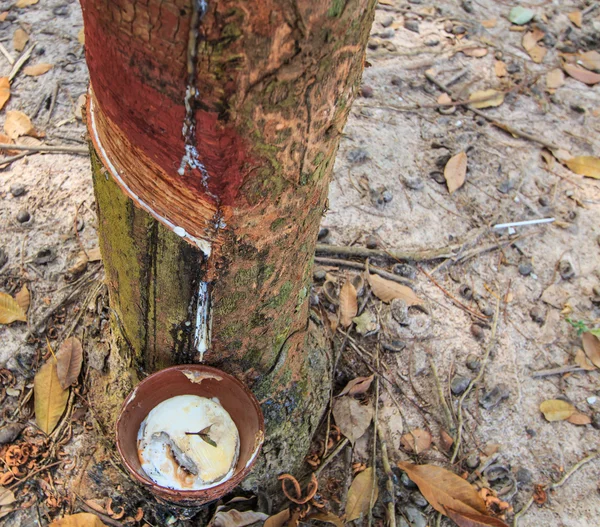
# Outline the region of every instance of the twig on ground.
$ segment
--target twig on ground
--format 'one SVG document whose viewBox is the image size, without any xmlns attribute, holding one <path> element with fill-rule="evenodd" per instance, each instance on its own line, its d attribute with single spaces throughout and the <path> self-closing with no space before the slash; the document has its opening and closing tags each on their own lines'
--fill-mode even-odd
<svg viewBox="0 0 600 527">
<path fill-rule="evenodd" d="M 434 362 L 431 357 L 431 353 L 427 352 L 427 356 L 435 381 L 439 399 L 445 414 L 446 426 L 448 427 L 448 431 L 451 435 L 455 430 L 455 425 L 453 417 L 443 392 L 443 388 L 441 382 L 439 378 L 438 372 Z"/>
<path fill-rule="evenodd" d="M 84 147 L 78 147 L 63 145 L 53 146 L 55 145 L 43 145 L 35 146 L 0 143 L 0 150 L 13 150 L 17 151 L 40 152 L 69 153 L 84 155 L 89 154 L 89 149 Z M 7 162 L 0 160 L 1 163 Z"/>
<path fill-rule="evenodd" d="M 364 270 L 366 269 L 365 264 L 358 262 L 347 260 L 332 258 L 315 257 L 315 263 L 322 265 L 326 265 L 340 267 L 347 267 Z M 402 284 L 403 285 L 412 286 L 415 284 L 412 280 L 402 277 L 373 266 L 369 264 L 369 269 L 371 272 L 389 280 Z"/>
<path fill-rule="evenodd" d="M 370 258 L 377 257 L 395 260 L 422 262 L 445 258 L 449 258 L 453 257 L 455 252 L 461 248 L 462 244 L 451 245 L 440 249 L 436 249 L 417 251 L 401 251 L 390 249 L 391 250 L 370 249 L 359 247 L 336 246 L 327 244 L 316 244 L 316 255 L 335 255 L 362 258 Z"/>
<path fill-rule="evenodd" d="M 491 336 L 482 359 L 479 371 L 476 377 L 472 379 L 467 388 L 458 401 L 457 412 L 457 436 L 455 440 L 453 453 L 450 462 L 454 463 L 461 447 L 463 426 L 463 405 L 464 401 L 476 384 L 480 381 L 484 374 L 487 361 L 495 343 L 497 330 L 500 306 L 500 299 L 498 298 L 496 303 L 496 307 L 492 324 Z"/>
<path fill-rule="evenodd" d="M 57 101 L 59 91 L 61 86 L 60 82 L 57 82 L 54 89 L 52 93 L 50 106 L 49 109 L 46 119 L 45 124 L 47 125 L 49 124 L 54 111 L 55 106 Z"/>
<path fill-rule="evenodd" d="M 386 489 L 387 495 L 383 502 L 387 504 L 387 511 L 388 527 L 396 527 L 395 514 L 395 502 L 394 477 L 389 460 L 388 453 L 387 442 L 378 423 L 376 429 L 381 445 L 382 464 L 386 475 Z"/>
<path fill-rule="evenodd" d="M 324 458 L 318 468 L 314 472 L 315 476 L 319 476 L 321 473 L 329 464 L 343 449 L 349 442 L 348 438 L 345 438 L 339 442 L 335 449 L 330 452 L 328 456 Z"/>
<path fill-rule="evenodd" d="M 9 74 L 8 79 L 10 83 L 18 73 L 21 68 L 30 57 L 36 45 L 34 42 L 27 50 L 26 49 L 23 53 L 17 60 L 14 64 Z"/>
<path fill-rule="evenodd" d="M 335 355 L 332 365 L 331 376 L 331 382 L 329 402 L 327 414 L 326 427 L 324 445 L 324 449 L 323 456 L 327 456 L 329 438 L 331 423 L 331 418 L 333 402 L 333 395 L 336 371 L 339 360 L 347 344 L 349 334 L 347 332 L 339 349 Z"/>
<path fill-rule="evenodd" d="M 583 459 L 577 463 L 567 472 L 564 475 L 559 481 L 551 484 L 545 490 L 554 490 L 560 487 L 565 484 L 568 479 L 578 470 L 586 464 L 599 458 L 598 454 L 592 454 Z M 513 527 L 518 527 L 518 522 L 521 516 L 525 514 L 532 504 L 534 500 L 533 495 L 528 501 L 521 509 L 520 511 L 516 513 L 513 519 Z"/>
<path fill-rule="evenodd" d="M 62 464 L 62 461 L 58 461 L 53 463 L 45 465 L 29 473 L 22 479 L 18 481 L 7 487 L 9 490 L 13 490 L 17 488 L 32 478 L 39 473 L 54 467 Z"/>
<path fill-rule="evenodd" d="M 0 159 L 0 169 L 2 169 L 6 168 L 13 162 L 17 160 L 33 154 L 36 152 L 23 152 L 23 153 L 12 156 L 4 159 Z"/>
<path fill-rule="evenodd" d="M 373 523 L 373 515 L 372 511 L 375 504 L 375 491 L 377 483 L 377 436 L 378 424 L 379 402 L 379 388 L 380 390 L 379 376 L 377 375 L 375 379 L 375 410 L 373 420 L 373 438 L 372 461 L 372 469 L 371 494 L 369 504 L 368 525 L 371 527 Z M 379 342 L 375 347 L 375 363 L 377 368 L 379 369 Z"/>
<path fill-rule="evenodd" d="M 15 61 L 11 54 L 9 52 L 0 41 L 0 51 L 5 57 L 11 66 L 13 66 Z"/>
<path fill-rule="evenodd" d="M 532 378 L 539 378 L 556 375 L 560 375 L 568 373 L 589 371 L 585 368 L 582 368 L 578 366 L 574 365 L 565 366 L 543 370 L 536 371 L 532 374 Z"/>
</svg>

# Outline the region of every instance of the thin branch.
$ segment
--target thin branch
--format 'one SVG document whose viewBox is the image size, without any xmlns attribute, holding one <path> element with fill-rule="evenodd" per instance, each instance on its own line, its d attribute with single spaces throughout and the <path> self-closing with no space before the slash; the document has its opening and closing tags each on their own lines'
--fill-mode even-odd
<svg viewBox="0 0 600 527">
<path fill-rule="evenodd" d="M 366 268 L 364 263 L 347 260 L 332 258 L 315 257 L 315 263 L 322 265 L 326 265 L 340 267 L 349 267 L 355 269 L 365 270 Z M 414 281 L 394 274 L 369 264 L 369 271 L 382 277 L 409 287 L 414 285 Z"/>
<path fill-rule="evenodd" d="M 9 74 L 8 79 L 10 83 L 18 73 L 21 68 L 30 57 L 36 45 L 35 42 L 20 56 L 14 64 Z"/>
<path fill-rule="evenodd" d="M 89 149 L 85 147 L 78 147 L 63 145 L 56 146 L 50 145 L 44 145 L 34 146 L 2 143 L 1 143 L 0 144 L 0 150 L 30 151 L 31 152 L 51 152 L 60 153 L 89 154 Z M 4 161 L 0 161 L 1 164 Z"/>
</svg>

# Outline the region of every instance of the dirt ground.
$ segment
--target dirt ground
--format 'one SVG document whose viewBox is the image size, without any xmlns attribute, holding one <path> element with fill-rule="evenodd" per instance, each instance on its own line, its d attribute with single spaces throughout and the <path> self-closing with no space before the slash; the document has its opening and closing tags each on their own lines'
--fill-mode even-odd
<svg viewBox="0 0 600 527">
<path fill-rule="evenodd" d="M 479 486 L 492 489 L 517 512 L 536 494 L 538 500 L 519 518 L 518 525 L 590 526 L 600 524 L 600 458 L 577 466 L 600 447 L 600 378 L 597 370 L 552 373 L 545 370 L 573 366 L 582 338 L 567 318 L 596 328 L 600 317 L 600 187 L 598 181 L 571 172 L 543 147 L 551 144 L 576 156 L 600 153 L 600 89 L 567 76 L 561 86 L 548 89 L 548 74 L 577 52 L 597 49 L 600 42 L 600 6 L 594 2 L 546 0 L 528 2 L 395 0 L 379 4 L 372 31 L 361 93 L 354 106 L 337 157 L 321 242 L 330 246 L 317 256 L 333 258 L 336 245 L 419 252 L 453 246 L 453 254 L 394 267 L 393 259 L 374 256 L 370 263 L 411 279 L 425 309 L 408 308 L 397 301 L 385 306 L 372 298 L 364 305 L 381 326 L 375 334 L 347 342 L 336 375 L 336 394 L 353 377 L 371 374 L 363 359 L 381 344 L 380 365 L 382 375 L 377 421 L 387 437 L 390 461 L 410 460 L 452 468 L 451 451 L 440 436 L 451 427 L 438 395 L 441 390 L 455 424 L 460 394 L 483 366 L 484 374 L 463 404 L 464 437 L 454 468 Z M 80 300 L 47 316 L 79 284 L 98 276 L 100 263 L 90 262 L 81 279 L 70 277 L 82 250 L 96 247 L 95 215 L 85 128 L 77 114 L 78 98 L 86 92 L 87 75 L 83 46 L 77 38 L 83 23 L 77 2 L 43 2 L 23 8 L 1 0 L 0 12 L 9 12 L 0 25 L 0 42 L 15 60 L 21 55 L 14 48 L 14 31 L 24 30 L 36 45 L 26 65 L 50 63 L 54 68 L 39 77 L 17 73 L 0 124 L 4 123 L 7 110 L 19 110 L 30 116 L 44 144 L 80 147 L 83 155 L 34 153 L 7 164 L 0 160 L 0 290 L 13 295 L 26 284 L 32 296 L 27 324 L 0 325 L 0 369 L 3 385 L 0 427 L 17 420 L 27 423 L 33 376 L 45 351 L 45 336 L 26 340 L 35 325 L 44 326 L 51 345 L 61 341 L 82 309 L 84 315 L 75 335 L 97 335 L 102 328 L 90 322 L 102 308 Z M 45 524 L 61 511 L 82 510 L 68 495 L 89 465 L 96 471 L 95 488 L 102 488 L 100 472 L 114 470 L 107 461 L 98 469 L 99 452 L 84 460 L 85 435 L 99 433 L 77 397 L 72 427 L 73 441 L 65 441 L 62 451 L 74 468 L 36 479 L 36 485 L 15 488 L 17 509 L 0 520 L 6 526 Z M 338 514 L 352 478 L 350 463 L 371 465 L 372 430 L 324 471 L 323 496 Z M 397 525 L 435 525 L 435 514 L 399 469 L 396 474 Z M 492 89 L 505 93 L 502 104 L 480 110 L 488 119 L 462 106 L 440 106 L 441 85 L 449 89 L 454 101 L 464 101 L 474 92 Z M 592 423 L 548 422 L 540 411 L 541 402 L 560 398 L 573 404 Z M 465 184 L 450 195 L 443 173 L 449 158 L 464 151 L 468 160 Z M 329 306 L 322 285 L 324 270 L 333 282 L 358 274 L 339 265 L 317 264 L 314 293 L 326 310 Z M 417 428 L 433 438 L 433 445 L 416 455 L 401 445 L 401 437 Z M 538 64 L 522 46 L 524 35 L 535 26 L 541 31 L 539 45 L 548 51 Z M 525 26 L 512 25 L 507 15 L 517 3 L 536 12 L 534 20 Z M 121 504 L 132 487 L 123 481 L 114 495 L 88 495 L 105 513 L 108 496 Z M 56 453 L 41 444 L 33 426 L 27 426 L 15 444 L 26 438 L 41 452 Z M 494 225 L 551 217 L 554 223 L 499 229 Z M 150 526 L 176 520 L 165 512 L 153 516 L 141 505 Z M 574 467 L 578 469 L 542 500 L 539 488 L 560 480 Z M 0 76 L 8 76 L 12 65 L 0 55 Z M 375 524 L 383 524 L 384 503 L 374 508 Z M 133 508 L 122 521 L 138 526 Z M 520 133 L 509 134 L 496 123 L 507 123 Z M 582 12 L 581 27 L 567 14 Z M 382 489 L 386 477 L 378 464 Z M 504 518 L 512 524 L 513 511 Z"/>
</svg>

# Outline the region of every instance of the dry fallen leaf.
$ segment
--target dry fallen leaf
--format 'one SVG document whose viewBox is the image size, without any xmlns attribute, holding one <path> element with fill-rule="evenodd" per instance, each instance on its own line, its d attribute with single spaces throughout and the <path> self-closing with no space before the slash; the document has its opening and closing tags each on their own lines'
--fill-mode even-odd
<svg viewBox="0 0 600 527">
<path fill-rule="evenodd" d="M 50 525 L 50 527 L 105 527 L 105 525 L 98 516 L 90 513 L 80 513 L 66 516 L 61 519 L 53 521 Z"/>
<path fill-rule="evenodd" d="M 6 111 L 6 117 L 4 125 L 4 131 L 11 139 L 16 140 L 18 137 L 31 134 L 35 129 L 28 116 L 19 110 Z"/>
<path fill-rule="evenodd" d="M 443 514 L 448 515 L 448 509 L 463 514 L 487 515 L 487 510 L 485 502 L 473 486 L 456 474 L 440 467 L 433 465 L 417 465 L 407 462 L 398 462 L 398 466 L 407 473 L 408 477 L 417 485 L 420 491 L 433 508 Z"/>
<path fill-rule="evenodd" d="M 586 84 L 590 85 L 594 85 L 600 82 L 600 74 L 593 72 L 579 66 L 572 64 L 564 64 L 563 68 L 567 74 L 579 81 Z"/>
<path fill-rule="evenodd" d="M 446 431 L 442 429 L 440 433 L 440 447 L 441 447 L 443 451 L 448 452 L 454 443 L 454 439 Z"/>
<path fill-rule="evenodd" d="M 569 19 L 573 24 L 579 28 L 583 27 L 582 26 L 582 12 L 580 11 L 575 11 L 567 14 L 567 15 Z"/>
<path fill-rule="evenodd" d="M 442 93 L 437 99 L 437 103 L 441 105 L 450 105 L 452 104 L 452 100 L 450 96 L 446 93 Z"/>
<path fill-rule="evenodd" d="M 558 399 L 550 399 L 552 400 L 547 400 L 541 403 L 540 410 L 548 422 L 561 421 L 567 419 L 576 411 L 573 405 L 565 401 Z"/>
<path fill-rule="evenodd" d="M 462 187 L 465 181 L 466 175 L 468 158 L 466 152 L 460 152 L 449 159 L 444 169 L 444 176 L 446 180 L 449 192 L 451 194 L 458 189 Z"/>
<path fill-rule="evenodd" d="M 378 485 L 373 490 L 373 468 L 369 467 L 357 475 L 353 481 L 348 492 L 347 501 L 345 511 L 345 519 L 346 523 L 353 521 L 367 514 L 369 510 L 371 500 L 371 496 L 374 490 L 374 501 L 376 501 L 378 496 Z"/>
<path fill-rule="evenodd" d="M 16 300 L 6 293 L 0 291 L 0 324 L 11 324 L 12 322 L 19 321 L 26 322 L 27 320 L 26 314 Z"/>
<path fill-rule="evenodd" d="M 458 512 L 448 508 L 447 512 L 447 516 L 453 520 L 459 527 L 508 527 L 506 523 L 497 518 L 490 516 L 476 513 Z"/>
<path fill-rule="evenodd" d="M 469 57 L 477 58 L 481 58 L 487 55 L 488 53 L 488 49 L 479 47 L 477 48 L 471 48 L 463 49 L 462 52 L 465 55 Z"/>
<path fill-rule="evenodd" d="M 586 355 L 582 349 L 578 349 L 575 356 L 574 361 L 577 366 L 585 370 L 590 371 L 595 370 L 596 368 Z"/>
<path fill-rule="evenodd" d="M 405 301 L 408 306 L 419 305 L 425 303 L 409 287 L 383 278 L 374 274 L 368 274 L 368 281 L 372 291 L 379 299 L 388 304 L 392 299 L 401 299 Z"/>
<path fill-rule="evenodd" d="M 79 43 L 83 46 L 85 45 L 85 33 L 84 28 L 81 28 L 78 33 L 77 35 L 77 39 Z"/>
<path fill-rule="evenodd" d="M 560 68 L 556 68 L 547 73 L 546 78 L 546 87 L 549 89 L 556 89 L 564 85 L 565 81 L 565 77 L 563 72 Z"/>
<path fill-rule="evenodd" d="M 253 511 L 247 511 L 241 512 L 233 509 L 228 511 L 217 511 L 210 523 L 210 527 L 243 527 L 248 526 L 260 521 L 264 521 L 269 517 L 266 514 Z"/>
<path fill-rule="evenodd" d="M 20 306 L 24 313 L 27 313 L 30 303 L 30 294 L 28 289 L 25 283 L 22 288 L 15 294 L 15 300 Z"/>
<path fill-rule="evenodd" d="M 10 97 L 10 83 L 7 77 L 0 77 L 0 110 L 3 108 Z"/>
<path fill-rule="evenodd" d="M 29 39 L 29 36 L 23 29 L 19 28 L 14 32 L 13 39 L 13 46 L 16 51 L 21 52 L 25 47 Z"/>
<path fill-rule="evenodd" d="M 0 506 L 3 506 L 10 505 L 16 501 L 16 499 L 13 492 L 9 489 L 0 486 Z"/>
<path fill-rule="evenodd" d="M 400 444 L 406 451 L 418 454 L 427 450 L 431 447 L 432 439 L 431 434 L 425 430 L 419 429 L 415 429 L 403 435 L 400 440 Z"/>
<path fill-rule="evenodd" d="M 585 354 L 588 358 L 596 367 L 600 368 L 600 339 L 594 335 L 588 332 L 587 332 L 582 335 L 582 341 L 583 347 Z"/>
<path fill-rule="evenodd" d="M 101 254 L 100 249 L 99 247 L 95 247 L 91 249 L 86 251 L 90 262 L 94 262 L 102 260 L 101 259 Z"/>
<path fill-rule="evenodd" d="M 45 74 L 53 68 L 52 64 L 45 63 L 42 63 L 26 67 L 23 71 L 25 75 L 30 76 L 39 76 Z"/>
<path fill-rule="evenodd" d="M 592 420 L 589 416 L 580 412 L 577 411 L 574 413 L 569 417 L 567 419 L 568 422 L 575 425 L 584 425 L 591 424 Z"/>
<path fill-rule="evenodd" d="M 482 26 L 486 28 L 492 28 L 496 27 L 497 23 L 497 19 L 493 18 L 495 19 L 490 19 L 484 20 L 481 22 Z"/>
<path fill-rule="evenodd" d="M 349 396 L 345 396 L 336 400 L 333 406 L 332 411 L 335 421 L 344 436 L 348 438 L 352 444 L 364 434 L 370 425 L 373 415 L 373 408 L 369 405 L 363 405 L 357 400 Z"/>
<path fill-rule="evenodd" d="M 288 508 L 280 512 L 271 516 L 265 520 L 263 527 L 283 527 L 287 523 L 290 518 L 290 512 L 289 508 Z"/>
<path fill-rule="evenodd" d="M 475 91 L 469 96 L 470 106 L 477 109 L 481 109 L 500 106 L 504 101 L 505 93 L 492 89 L 487 90 Z"/>
<path fill-rule="evenodd" d="M 586 69 L 597 72 L 600 71 L 600 53 L 595 50 L 585 52 L 581 53 L 577 56 L 577 62 L 585 67 Z"/>
<path fill-rule="evenodd" d="M 339 297 L 340 315 L 340 323 L 345 329 L 352 324 L 352 319 L 356 316 L 358 311 L 357 292 L 353 284 L 347 279 L 341 289 Z"/>
<path fill-rule="evenodd" d="M 58 378 L 55 358 L 51 357 L 48 361 L 44 363 L 35 376 L 34 381 L 34 395 L 36 423 L 41 430 L 47 434 L 51 433 L 58 423 L 66 407 L 69 395 L 69 390 L 64 390 L 61 386 Z"/>
<path fill-rule="evenodd" d="M 83 352 L 81 343 L 77 337 L 70 337 L 63 342 L 56 354 L 57 368 L 57 375 L 61 386 L 65 391 L 72 385 L 76 383 L 81 369 L 83 357 Z"/>
<path fill-rule="evenodd" d="M 600 179 L 600 158 L 593 156 L 577 156 L 565 161 L 566 166 L 573 172 L 577 174 L 596 179 Z"/>
<path fill-rule="evenodd" d="M 544 34 L 540 29 L 536 29 L 525 33 L 522 39 L 522 45 L 524 49 L 528 52 L 536 46 L 538 42 L 544 38 Z"/>
<path fill-rule="evenodd" d="M 366 377 L 357 377 L 351 381 L 350 380 L 337 397 L 340 397 L 346 395 L 356 395 L 364 393 L 368 390 L 374 378 L 374 373 L 370 376 Z"/>
<path fill-rule="evenodd" d="M 498 61 L 495 61 L 494 66 L 495 73 L 497 77 L 504 77 L 508 75 L 507 68 L 507 66 L 505 62 L 500 60 L 496 60 Z"/>
<path fill-rule="evenodd" d="M 548 49 L 537 44 L 529 50 L 528 49 L 528 53 L 535 64 L 539 64 L 543 62 L 543 60 L 547 53 Z"/>
<path fill-rule="evenodd" d="M 15 5 L 18 8 L 22 8 L 37 4 L 40 0 L 18 0 Z"/>
<path fill-rule="evenodd" d="M 344 523 L 339 517 L 334 514 L 330 512 L 317 512 L 309 514 L 306 518 L 306 520 L 316 520 L 322 522 L 333 524 L 337 527 L 344 527 Z"/>
</svg>

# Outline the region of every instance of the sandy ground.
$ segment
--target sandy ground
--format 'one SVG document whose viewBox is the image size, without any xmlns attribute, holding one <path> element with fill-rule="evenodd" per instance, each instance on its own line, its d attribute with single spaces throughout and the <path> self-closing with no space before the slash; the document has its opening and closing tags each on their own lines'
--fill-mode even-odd
<svg viewBox="0 0 600 527">
<path fill-rule="evenodd" d="M 441 90 L 425 78 L 425 73 L 450 86 L 458 101 L 475 91 L 493 88 L 508 92 L 502 105 L 482 111 L 576 155 L 592 155 L 600 152 L 599 89 L 568 78 L 553 94 L 546 91 L 545 74 L 560 65 L 559 51 L 568 45 L 588 51 L 600 43 L 600 7 L 585 15 L 580 29 L 567 18 L 569 12 L 586 9 L 588 2 L 531 2 L 547 38 L 548 53 L 539 65 L 521 47 L 523 32 L 511 31 L 507 15 L 514 3 L 503 1 L 444 2 L 436 13 L 428 0 L 398 3 L 379 7 L 373 28 L 361 96 L 355 104 L 339 150 L 324 225 L 330 232 L 324 243 L 361 246 L 373 242 L 386 249 L 421 250 L 460 244 L 465 252 L 509 239 L 507 231 L 492 229 L 495 224 L 541 218 L 556 218 L 554 224 L 516 228 L 517 241 L 459 262 L 444 260 L 420 263 L 426 274 L 414 268 L 415 291 L 427 301 L 428 314 L 409 309 L 409 320 L 399 324 L 398 306 L 384 307 L 381 315 L 383 341 L 401 340 L 406 346 L 400 353 L 382 353 L 389 377 L 400 384 L 406 396 L 397 395 L 403 418 L 386 390 L 382 390 L 379 421 L 387 431 L 392 461 L 408 458 L 399 437 L 414 428 L 429 429 L 435 444 L 418 459 L 450 466 L 439 439 L 444 417 L 427 354 L 432 358 L 451 408 L 456 409 L 457 397 L 450 394 L 450 383 L 458 377 L 474 378 L 473 362 L 484 355 L 493 334 L 490 321 L 497 298 L 502 299 L 494 344 L 479 388 L 465 401 L 465 435 L 460 467 L 469 471 L 489 465 L 505 477 L 496 479 L 489 470 L 483 480 L 518 511 L 528 501 L 536 485 L 559 480 L 575 464 L 598 449 L 600 437 L 597 427 L 545 420 L 538 407 L 546 399 L 564 398 L 599 424 L 600 388 L 598 371 L 534 377 L 536 371 L 573 364 L 582 341 L 565 317 L 593 324 L 599 320 L 600 188 L 597 181 L 574 174 L 558 163 L 548 166 L 539 143 L 509 135 L 461 106 L 447 116 L 436 106 Z M 29 321 L 36 320 L 67 290 L 66 276 L 83 246 L 90 249 L 97 245 L 89 162 L 85 155 L 30 155 L 0 170 L 0 246 L 9 260 L 0 269 L 0 290 L 13 294 L 26 282 L 32 294 Z M 0 26 L 0 42 L 16 58 L 12 40 L 17 27 L 25 30 L 36 47 L 28 64 L 51 63 L 55 68 L 38 78 L 18 74 L 11 88 L 12 96 L 0 118 L 2 123 L 7 110 L 20 110 L 31 116 L 46 143 L 86 147 L 84 126 L 76 116 L 76 102 L 87 86 L 83 49 L 77 38 L 82 19 L 77 3 L 50 2 L 11 10 Z M 541 505 L 532 505 L 518 525 L 590 526 L 600 523 L 600 461 L 596 460 L 579 469 Z M 0 367 L 10 368 L 18 380 L 2 405 L 13 409 L 28 391 L 39 356 L 34 345 L 24 345 L 25 325 L 0 326 Z M 404 483 L 398 483 L 398 510 L 416 527 L 434 523 L 434 516 Z M 451 195 L 440 175 L 449 156 L 466 151 L 469 167 L 465 185 Z M 348 349 L 338 370 L 338 385 L 366 372 Z M 34 525 L 35 512 L 26 511 L 3 518 L 6 525 Z M 366 436 L 356 444 L 352 461 L 369 463 L 370 439 Z M 484 57 L 470 57 L 456 50 L 468 44 L 488 50 Z M 493 68 L 498 57 L 513 71 L 500 79 Z M 0 76 L 8 75 L 11 66 L 0 56 Z M 24 224 L 17 221 L 18 212 L 27 210 L 32 219 Z M 480 319 L 457 305 L 456 301 L 489 322 L 472 329 Z M 362 347 L 371 350 L 378 337 L 366 337 Z M 496 405 L 486 405 L 495 390 L 502 395 Z M 55 316 L 56 327 L 55 338 L 65 333 Z M 459 25 L 468 33 L 460 39 L 454 33 Z M 12 195 L 19 185 L 25 189 L 21 196 Z M 13 3 L 1 1 L 0 13 Z M 74 222 L 80 220 L 79 236 L 75 235 Z M 480 23 L 495 19 L 495 28 Z M 565 261 L 574 272 L 565 274 Z"/>
</svg>

